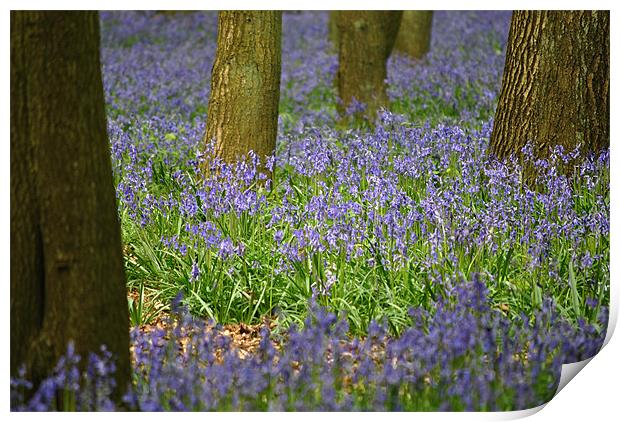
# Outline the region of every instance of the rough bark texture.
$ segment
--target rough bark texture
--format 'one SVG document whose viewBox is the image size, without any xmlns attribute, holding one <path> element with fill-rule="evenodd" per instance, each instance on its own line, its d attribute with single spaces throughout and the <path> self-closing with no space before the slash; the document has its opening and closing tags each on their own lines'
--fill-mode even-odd
<svg viewBox="0 0 620 422">
<path fill-rule="evenodd" d="M 266 158 L 274 153 L 277 134 L 281 63 L 281 11 L 221 11 L 219 15 L 217 49 L 212 75 L 205 143 L 215 140 L 215 148 L 213 155 L 228 163 L 233 163 L 251 150 L 259 156 L 262 164 L 266 163 Z M 263 167 L 265 173 L 270 173 Z"/>
<path fill-rule="evenodd" d="M 513 154 L 519 156 L 522 148 L 528 141 L 532 142 L 534 154 L 538 157 L 548 157 L 549 148 L 562 144 L 567 152 L 572 150 L 580 143 L 582 152 L 599 152 L 609 146 L 609 11 L 518 11 L 513 14 L 509 36 L 502 86 L 489 149 L 491 155 L 502 160 Z"/>
<path fill-rule="evenodd" d="M 433 11 L 404 11 L 403 14 L 398 34 L 395 42 L 394 49 L 415 59 L 422 58 L 430 49 L 433 15 Z"/>
<path fill-rule="evenodd" d="M 97 12 L 19 12 L 11 11 L 11 126 L 10 130 L 11 194 L 11 299 L 11 374 L 15 375 L 22 364 L 26 365 L 29 377 L 36 383 L 48 375 L 60 356 L 66 353 L 68 341 L 73 340 L 77 353 L 86 357 L 91 352 L 99 352 L 103 343 L 117 357 L 117 396 L 129 381 L 129 333 L 127 300 L 120 232 L 110 159 L 99 53 L 99 21 Z"/>
<path fill-rule="evenodd" d="M 392 50 L 399 28 L 402 11 L 338 11 L 337 19 L 339 38 L 339 66 L 337 74 L 337 86 L 340 99 L 339 112 L 343 115 L 354 99 L 366 105 L 365 116 L 371 123 L 376 118 L 376 114 L 379 108 L 388 106 L 388 100 L 385 83 L 387 72 L 386 64 Z"/>
</svg>

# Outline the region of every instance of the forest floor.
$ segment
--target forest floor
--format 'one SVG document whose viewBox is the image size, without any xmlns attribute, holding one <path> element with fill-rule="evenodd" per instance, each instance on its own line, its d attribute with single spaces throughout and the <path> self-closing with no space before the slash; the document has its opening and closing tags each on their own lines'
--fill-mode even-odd
<svg viewBox="0 0 620 422">
<path fill-rule="evenodd" d="M 335 76 L 339 61 L 328 41 L 326 12 L 283 13 L 281 98 L 273 184 L 259 187 L 255 165 L 221 166 L 219 175 L 205 181 L 200 168 L 205 153 L 204 136 L 212 66 L 216 49 L 217 13 L 160 14 L 145 12 L 101 12 L 101 51 L 111 153 L 124 248 L 133 359 L 132 387 L 125 405 L 139 410 L 517 410 L 539 405 L 554 396 L 562 364 L 594 356 L 606 335 L 609 298 L 609 154 L 585 158 L 574 179 L 559 176 L 554 167 L 573 151 L 556 151 L 554 161 L 542 163 L 541 191 L 522 186 L 519 168 L 489 160 L 487 151 L 503 70 L 511 12 L 435 11 L 431 49 L 425 60 L 413 61 L 395 52 L 387 63 L 390 111 L 381 113 L 374 125 L 343 126 L 336 111 Z M 106 409 L 110 402 L 93 400 L 87 388 L 75 391 L 77 409 Z M 40 409 L 54 405 L 43 395 L 23 409 Z M 64 389 L 68 374 L 63 370 L 48 383 Z"/>
</svg>

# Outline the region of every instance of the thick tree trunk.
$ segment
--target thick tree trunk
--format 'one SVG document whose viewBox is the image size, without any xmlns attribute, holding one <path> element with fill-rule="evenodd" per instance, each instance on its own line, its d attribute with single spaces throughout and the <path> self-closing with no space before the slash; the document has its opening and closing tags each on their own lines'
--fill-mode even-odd
<svg viewBox="0 0 620 422">
<path fill-rule="evenodd" d="M 15 375 L 22 364 L 26 365 L 29 376 L 36 384 L 49 374 L 60 356 L 66 353 L 68 341 L 73 341 L 77 352 L 86 359 L 90 352 L 99 352 L 102 343 L 116 356 L 118 393 L 125 389 L 130 378 L 128 309 L 119 223 L 112 177 L 99 52 L 99 21 L 97 12 L 13 12 L 11 16 L 11 158 L 11 374 Z"/>
<path fill-rule="evenodd" d="M 430 48 L 433 11 L 413 11 L 409 10 L 403 12 L 400 28 L 395 42 L 394 49 L 415 59 L 421 58 L 428 52 Z"/>
<path fill-rule="evenodd" d="M 567 153 L 580 144 L 582 153 L 597 153 L 609 146 L 609 11 L 520 11 L 513 14 L 510 31 L 502 86 L 489 148 L 490 155 L 503 160 L 512 154 L 519 156 L 527 142 L 531 141 L 535 157 L 547 157 L 550 149 L 557 145 L 562 145 Z"/>
<path fill-rule="evenodd" d="M 339 66 L 337 74 L 337 86 L 340 99 L 339 110 L 341 114 L 345 113 L 354 100 L 367 106 L 364 113 L 365 118 L 372 122 L 376 118 L 376 114 L 379 108 L 388 106 L 388 100 L 385 83 L 387 75 L 387 61 L 391 53 L 399 28 L 402 11 L 339 11 L 337 17 L 339 40 Z M 357 113 L 357 117 L 361 117 L 362 113 Z"/>
<path fill-rule="evenodd" d="M 270 174 L 264 167 L 267 158 L 274 153 L 277 134 L 280 87 L 281 59 L 281 11 L 221 11 L 219 15 L 217 49 L 212 75 L 205 143 L 215 140 L 214 151 L 211 155 L 232 164 L 252 150 L 258 155 L 263 166 L 261 171 Z M 204 171 L 209 174 L 209 167 Z"/>
</svg>

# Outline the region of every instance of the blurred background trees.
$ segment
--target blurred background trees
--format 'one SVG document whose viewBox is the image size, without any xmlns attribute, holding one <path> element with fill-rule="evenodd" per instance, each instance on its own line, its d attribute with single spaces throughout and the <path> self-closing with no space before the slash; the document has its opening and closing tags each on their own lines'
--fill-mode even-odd
<svg viewBox="0 0 620 422">
<path fill-rule="evenodd" d="M 391 53 L 399 29 L 402 11 L 338 11 L 336 15 L 339 45 L 338 55 L 339 63 L 336 79 L 337 83 L 338 95 L 341 101 L 338 106 L 340 114 L 345 114 L 350 107 L 354 108 L 354 116 L 366 118 L 369 122 L 373 122 L 380 107 L 388 107 L 388 100 L 385 81 L 387 77 L 387 61 Z M 354 102 L 364 104 L 363 112 Z"/>
<path fill-rule="evenodd" d="M 365 105 L 365 110 L 353 113 L 355 118 L 362 118 L 369 122 L 375 121 L 377 111 L 381 108 L 388 108 L 389 104 L 384 81 L 387 77 L 387 61 L 393 49 L 414 59 L 423 58 L 430 48 L 433 11 L 409 11 L 330 11 L 328 23 L 328 34 L 332 48 L 338 52 L 339 66 L 336 78 L 336 84 L 340 100 L 339 107 L 340 115 L 345 114 L 351 105 L 355 108 L 354 100 L 360 103 L 358 109 Z"/>
<path fill-rule="evenodd" d="M 36 385 L 51 372 L 59 358 L 66 353 L 68 342 L 72 341 L 84 364 L 90 352 L 98 353 L 103 343 L 116 357 L 117 399 L 130 380 L 128 311 L 120 232 L 111 166 L 100 61 L 99 17 L 97 12 L 70 12 L 12 11 L 10 16 L 11 62 L 11 127 L 10 131 L 11 193 L 11 306 L 11 375 L 16 376 L 20 367 L 25 364 L 28 378 Z"/>
<path fill-rule="evenodd" d="M 264 166 L 268 157 L 274 152 L 278 125 L 278 109 L 280 93 L 282 11 L 220 11 L 218 19 L 217 51 L 211 77 L 211 94 L 209 100 L 205 143 L 214 142 L 214 151 L 208 155 L 221 159 L 227 163 L 233 163 L 252 150 L 257 154 L 261 162 L 263 172 L 270 173 Z"/>
<path fill-rule="evenodd" d="M 517 11 L 513 14 L 509 35 L 503 79 L 489 147 L 489 154 L 503 160 L 512 155 L 521 156 L 521 150 L 528 141 L 532 143 L 533 152 L 536 157 L 548 157 L 551 148 L 561 144 L 568 153 L 580 144 L 582 153 L 597 153 L 609 147 L 609 11 Z"/>
<path fill-rule="evenodd" d="M 432 27 L 433 15 L 433 11 L 429 11 L 405 10 L 403 13 L 398 35 L 394 46 L 394 50 L 407 55 L 415 59 L 419 59 L 424 57 L 430 49 Z"/>
</svg>

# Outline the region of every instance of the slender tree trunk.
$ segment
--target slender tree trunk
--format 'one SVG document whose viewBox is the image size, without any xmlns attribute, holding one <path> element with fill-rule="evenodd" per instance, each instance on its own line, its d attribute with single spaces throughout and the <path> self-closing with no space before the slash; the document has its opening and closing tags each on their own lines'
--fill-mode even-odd
<svg viewBox="0 0 620 422">
<path fill-rule="evenodd" d="M 550 149 L 557 145 L 562 145 L 567 153 L 580 144 L 582 153 L 597 153 L 609 146 L 609 11 L 520 11 L 513 14 L 508 43 L 503 81 L 489 149 L 492 156 L 502 159 L 514 154 L 520 157 L 522 148 L 531 140 L 535 157 L 547 157 Z"/>
<path fill-rule="evenodd" d="M 413 11 L 409 10 L 403 12 L 400 28 L 395 42 L 394 49 L 416 59 L 423 58 L 430 49 L 433 15 L 433 11 Z"/>
<path fill-rule="evenodd" d="M 99 21 L 97 12 L 19 12 L 11 11 L 11 130 L 11 374 L 15 376 L 20 365 L 26 365 L 28 377 L 37 384 L 51 372 L 60 356 L 66 353 L 68 341 L 73 341 L 84 363 L 90 352 L 99 352 L 103 343 L 116 357 L 117 398 L 130 380 L 128 311 L 120 232 L 109 152 L 99 52 Z"/>
<path fill-rule="evenodd" d="M 264 166 L 268 157 L 274 153 L 277 135 L 281 64 L 281 11 L 221 11 L 219 15 L 217 49 L 212 75 L 205 143 L 215 141 L 213 153 L 208 154 L 232 164 L 252 150 L 257 154 L 262 164 L 261 171 L 271 174 Z M 209 173 L 209 168 L 205 168 L 205 173 Z"/>
<path fill-rule="evenodd" d="M 337 86 L 340 99 L 339 111 L 342 115 L 354 101 L 365 104 L 366 108 L 363 114 L 370 122 L 374 121 L 379 107 L 388 107 L 388 100 L 385 83 L 387 76 L 387 61 L 391 53 L 399 28 L 402 11 L 339 11 L 337 17 L 339 40 L 339 66 L 337 74 Z M 357 117 L 361 117 L 363 113 L 357 113 Z"/>
</svg>

